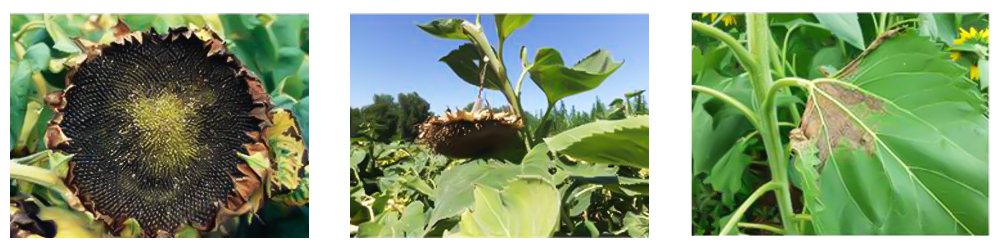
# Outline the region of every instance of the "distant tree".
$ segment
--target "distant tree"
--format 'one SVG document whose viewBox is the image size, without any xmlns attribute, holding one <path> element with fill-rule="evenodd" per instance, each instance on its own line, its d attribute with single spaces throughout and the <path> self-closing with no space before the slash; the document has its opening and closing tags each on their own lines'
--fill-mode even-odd
<svg viewBox="0 0 1000 251">
<path fill-rule="evenodd" d="M 382 126 L 376 132 L 377 137 L 376 140 L 383 142 L 388 142 L 392 141 L 397 130 L 397 126 L 399 121 L 399 105 L 394 102 L 392 95 L 380 94 L 373 95 L 373 104 L 367 106 L 362 109 L 362 117 L 364 121 L 370 122 Z"/>
<path fill-rule="evenodd" d="M 606 117 L 606 110 L 607 110 L 605 106 L 597 96 L 596 100 L 590 114 L 591 114 L 592 120 L 603 119 L 607 118 Z"/>
<path fill-rule="evenodd" d="M 407 140 L 411 140 L 415 139 L 418 133 L 416 126 L 427 119 L 431 115 L 430 108 L 430 104 L 419 96 L 416 92 L 411 93 L 400 93 L 398 96 L 399 109 L 398 114 L 399 115 L 397 124 L 396 133 L 402 139 Z"/>
<path fill-rule="evenodd" d="M 569 124 L 571 126 L 568 128 L 573 128 L 590 122 L 594 121 L 591 116 L 591 115 L 586 112 L 582 111 L 575 111 L 575 105 L 572 109 L 572 113 Z"/>
<path fill-rule="evenodd" d="M 567 117 L 568 119 L 567 111 L 565 108 L 565 104 L 563 101 L 559 101 L 559 106 L 554 110 L 552 115 L 553 123 L 552 127 L 550 131 L 550 135 L 553 135 L 568 129 L 568 123 Z"/>
<path fill-rule="evenodd" d="M 361 108 L 356 108 L 352 107 L 350 111 L 350 132 L 351 138 L 358 137 L 360 136 L 358 132 L 361 128 L 360 129 L 360 124 L 364 121 L 362 115 Z"/>
<path fill-rule="evenodd" d="M 643 95 L 637 95 L 636 98 L 635 104 L 636 114 L 649 114 L 649 112 L 648 105 L 643 97 Z"/>
</svg>

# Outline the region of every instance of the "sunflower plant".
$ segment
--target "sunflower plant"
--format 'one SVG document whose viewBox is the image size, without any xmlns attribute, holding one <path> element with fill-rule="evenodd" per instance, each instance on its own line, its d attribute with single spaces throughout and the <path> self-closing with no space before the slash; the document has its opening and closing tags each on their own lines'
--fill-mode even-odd
<svg viewBox="0 0 1000 251">
<path fill-rule="evenodd" d="M 727 32 L 693 14 L 692 129 L 692 235 L 859 235 L 988 235 L 987 223 L 987 169 L 988 77 L 983 69 L 988 67 L 988 14 L 821 13 L 745 13 L 746 27 Z"/>
</svg>

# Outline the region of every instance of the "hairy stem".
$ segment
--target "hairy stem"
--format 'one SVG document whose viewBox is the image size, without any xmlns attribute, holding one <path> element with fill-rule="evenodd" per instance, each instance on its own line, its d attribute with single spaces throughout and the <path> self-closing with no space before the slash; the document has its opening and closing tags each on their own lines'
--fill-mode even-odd
<svg viewBox="0 0 1000 251">
<path fill-rule="evenodd" d="M 752 67 L 746 67 L 749 72 L 754 89 L 755 104 L 758 108 L 758 120 L 761 124 L 760 133 L 764 141 L 773 182 L 778 185 L 777 196 L 783 227 L 791 234 L 797 233 L 792 221 L 793 212 L 790 193 L 788 188 L 787 163 L 778 129 L 777 111 L 773 104 L 773 95 L 768 94 L 782 86 L 775 87 L 770 74 L 768 53 L 770 36 L 767 21 L 767 15 L 763 13 L 747 13 L 747 22 L 750 53 L 753 55 L 756 65 Z M 767 96 L 771 96 L 770 101 Z"/>
</svg>

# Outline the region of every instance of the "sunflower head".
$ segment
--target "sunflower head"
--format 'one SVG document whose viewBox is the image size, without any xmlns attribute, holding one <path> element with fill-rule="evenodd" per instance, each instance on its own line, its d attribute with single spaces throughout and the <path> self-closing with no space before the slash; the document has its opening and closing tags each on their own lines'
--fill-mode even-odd
<svg viewBox="0 0 1000 251">
<path fill-rule="evenodd" d="M 84 54 L 67 75 L 67 89 L 49 95 L 45 100 L 55 111 L 46 132 L 47 147 L 73 155 L 64 182 L 81 200 L 85 209 L 118 233 L 124 229 L 126 220 L 137 222 L 146 237 L 169 235 L 188 226 L 204 231 L 212 230 L 229 217 L 255 209 L 254 194 L 260 192 L 265 176 L 251 167 L 239 154 L 269 156 L 262 130 L 271 125 L 267 113 L 272 105 L 258 78 L 250 72 L 227 50 L 221 38 L 209 29 L 174 28 L 161 35 L 154 30 L 146 32 L 131 31 L 127 25 L 120 21 L 115 27 L 115 40 L 109 44 L 97 44 L 80 39 L 75 40 Z"/>
<path fill-rule="evenodd" d="M 448 111 L 440 117 L 430 117 L 419 126 L 418 142 L 426 144 L 437 153 L 454 158 L 470 158 L 483 155 L 504 146 L 509 139 L 517 136 L 517 130 L 524 126 L 521 118 L 510 112 L 503 112 L 495 113 L 486 108 L 482 110 L 468 112 L 460 110 L 456 112 Z"/>
</svg>

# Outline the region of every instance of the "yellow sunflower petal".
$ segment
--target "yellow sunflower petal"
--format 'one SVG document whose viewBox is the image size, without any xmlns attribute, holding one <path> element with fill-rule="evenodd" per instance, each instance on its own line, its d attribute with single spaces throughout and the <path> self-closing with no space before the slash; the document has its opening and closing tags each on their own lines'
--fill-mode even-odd
<svg viewBox="0 0 1000 251">
<path fill-rule="evenodd" d="M 735 16 L 729 15 L 727 15 L 723 17 L 723 21 L 726 26 L 731 26 L 736 24 L 736 20 Z"/>
<path fill-rule="evenodd" d="M 960 31 L 959 35 L 961 39 L 968 39 L 970 36 L 969 32 L 964 29 L 960 27 L 959 26 Z"/>
<path fill-rule="evenodd" d="M 980 39 L 985 42 L 988 43 L 989 33 L 989 28 L 987 28 L 980 32 Z"/>
<path fill-rule="evenodd" d="M 970 27 L 970 31 L 969 33 L 971 38 L 978 38 L 978 36 L 979 36 L 977 31 L 974 27 Z"/>
<path fill-rule="evenodd" d="M 953 44 L 959 45 L 957 44 L 963 44 L 965 42 L 965 38 L 956 38 L 953 42 Z"/>
<path fill-rule="evenodd" d="M 708 16 L 709 13 L 707 13 L 703 12 L 701 16 L 703 18 L 707 16 Z"/>
<path fill-rule="evenodd" d="M 977 65 L 972 65 L 971 69 L 970 70 L 970 78 L 973 80 L 979 80 L 979 69 Z"/>
<path fill-rule="evenodd" d="M 950 57 L 952 61 L 956 61 L 960 59 L 961 57 L 961 53 L 957 51 L 953 51 L 950 53 Z"/>
<path fill-rule="evenodd" d="M 719 14 L 720 13 L 711 13 L 711 18 L 713 21 L 716 20 Z"/>
</svg>

